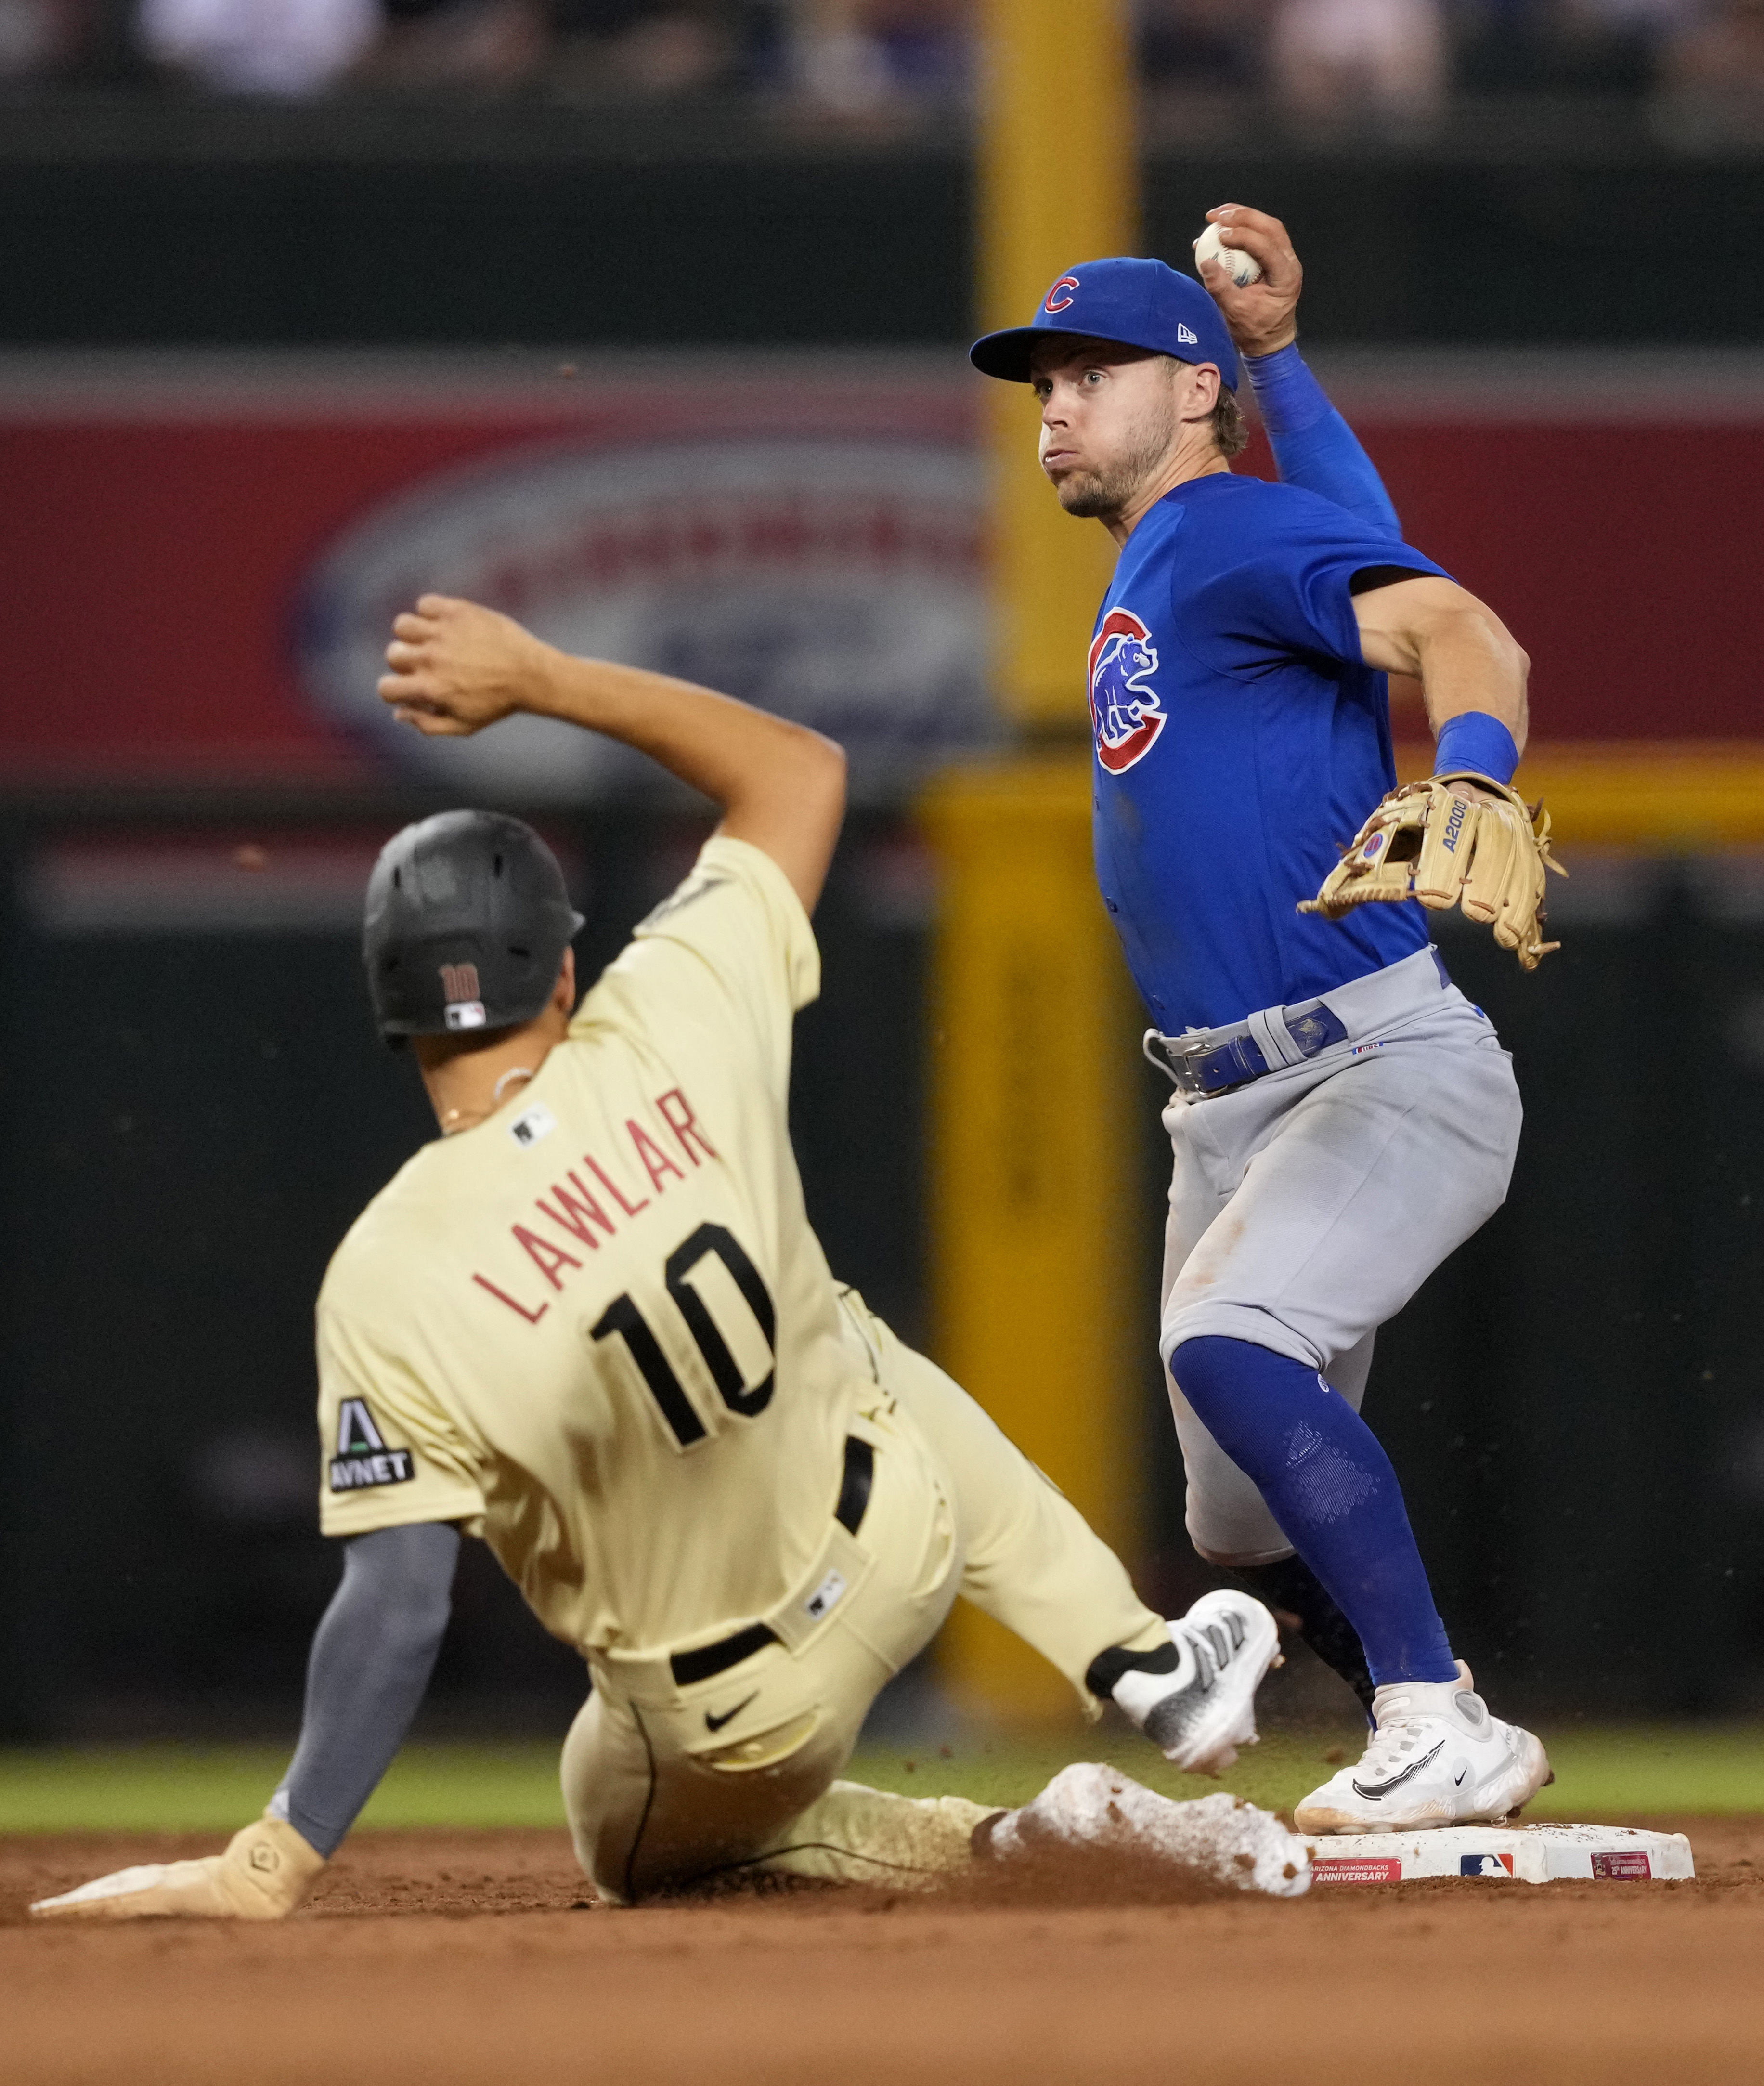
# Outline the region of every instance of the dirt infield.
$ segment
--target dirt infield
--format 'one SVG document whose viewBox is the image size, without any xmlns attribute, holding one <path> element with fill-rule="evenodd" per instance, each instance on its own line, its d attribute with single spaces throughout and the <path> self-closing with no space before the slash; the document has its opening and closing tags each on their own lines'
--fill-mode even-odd
<svg viewBox="0 0 1764 2086">
<path fill-rule="evenodd" d="M 956 1905 L 880 1892 L 814 1891 L 614 1913 L 597 1907 L 554 1833 L 364 1833 L 344 1850 L 306 1913 L 283 1926 L 25 1926 L 24 1902 L 124 1863 L 212 1850 L 215 1842 L 136 1837 L 0 1840 L 0 2070 L 10 2086 L 448 2086 L 480 2080 L 657 2082 L 657 2086 L 869 2086 L 909 2081 L 988 2086 L 1095 2080 L 1117 2086 L 1204 2079 L 1221 2086 L 1333 2086 L 1413 2065 L 1430 2082 L 1549 2082 L 1549 2086 L 1756 2081 L 1764 2069 L 1764 1818 L 1635 1820 L 1690 1832 L 1700 1879 L 1687 1884 L 1452 1883 L 1318 1889 L 1298 1903 Z"/>
</svg>

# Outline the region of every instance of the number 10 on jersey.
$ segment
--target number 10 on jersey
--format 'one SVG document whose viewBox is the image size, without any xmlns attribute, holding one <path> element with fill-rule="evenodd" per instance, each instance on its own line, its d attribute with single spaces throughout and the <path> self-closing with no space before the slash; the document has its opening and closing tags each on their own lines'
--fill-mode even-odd
<svg viewBox="0 0 1764 2086">
<path fill-rule="evenodd" d="M 724 1405 L 733 1413 L 750 1419 L 763 1411 L 772 1398 L 776 1378 L 776 1312 L 762 1276 L 742 1245 L 725 1227 L 708 1221 L 700 1226 L 667 1258 L 664 1271 L 667 1292 L 681 1314 Z M 614 1299 L 590 1331 L 593 1340 L 621 1337 L 674 1438 L 683 1450 L 708 1437 L 709 1429 L 667 1358 L 661 1343 L 634 1298 L 627 1292 Z M 771 1365 L 760 1384 L 747 1388 L 742 1370 L 703 1296 L 691 1279 L 704 1262 L 713 1258 L 720 1262 L 748 1306 L 763 1335 Z"/>
</svg>

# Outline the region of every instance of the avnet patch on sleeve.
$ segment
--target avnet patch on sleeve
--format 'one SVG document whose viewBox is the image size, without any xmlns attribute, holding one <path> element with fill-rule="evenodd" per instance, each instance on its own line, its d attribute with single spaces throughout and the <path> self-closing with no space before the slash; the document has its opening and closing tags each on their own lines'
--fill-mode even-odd
<svg viewBox="0 0 1764 2086">
<path fill-rule="evenodd" d="M 344 1398 L 340 1407 L 335 1452 L 329 1464 L 329 1488 L 334 1493 L 409 1482 L 416 1475 L 414 1455 L 408 1448 L 388 1446 L 364 1398 Z"/>
</svg>

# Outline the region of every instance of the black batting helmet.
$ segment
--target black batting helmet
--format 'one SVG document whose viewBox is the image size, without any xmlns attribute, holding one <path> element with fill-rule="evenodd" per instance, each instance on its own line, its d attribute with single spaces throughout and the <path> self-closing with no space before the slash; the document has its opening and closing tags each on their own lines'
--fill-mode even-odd
<svg viewBox="0 0 1764 2086">
<path fill-rule="evenodd" d="M 584 921 L 571 905 L 559 862 L 537 832 L 518 819 L 484 811 L 455 810 L 406 827 L 384 847 L 371 877 L 366 897 L 363 953 L 376 1024 L 383 1037 L 395 1045 L 407 1036 L 500 1028 L 536 1018 L 549 1000 L 565 949 Z"/>
</svg>

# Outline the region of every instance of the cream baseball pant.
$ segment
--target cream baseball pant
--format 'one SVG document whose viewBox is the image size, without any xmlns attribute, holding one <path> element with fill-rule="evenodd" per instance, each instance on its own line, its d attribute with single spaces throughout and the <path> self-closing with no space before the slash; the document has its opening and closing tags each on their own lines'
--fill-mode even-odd
<svg viewBox="0 0 1764 2086">
<path fill-rule="evenodd" d="M 1114 1645 L 1147 1650 L 1168 1642 L 1165 1623 L 1134 1595 L 1124 1568 L 1073 1509 L 959 1386 L 846 1292 L 848 1335 L 875 1381 L 850 1431 L 874 1450 L 870 1498 L 855 1534 L 832 1522 L 822 1551 L 798 1588 L 764 1620 L 779 1640 L 706 1679 L 677 1683 L 669 1653 L 589 1654 L 595 1688 L 571 1729 L 561 1760 L 564 1803 L 579 1860 L 604 1900 L 626 1905 L 669 1887 L 742 1870 L 768 1870 L 835 1880 L 922 1882 L 967 1862 L 972 1831 L 988 1810 L 958 1798 L 906 1799 L 839 1780 L 875 1695 L 933 1637 L 959 1592 L 1024 1638 L 1069 1679 L 1090 1716 L 1101 1710 L 1083 1678 L 1095 1655 Z"/>
<path fill-rule="evenodd" d="M 1164 1260 L 1160 1345 L 1187 1476 L 1187 1527 L 1197 1551 L 1218 1562 L 1246 1565 L 1273 1561 L 1293 1552 L 1254 1485 L 1219 1448 L 1168 1376 L 1169 1359 L 1184 1340 L 1217 1335 L 1253 1343 L 1313 1367 L 1358 1411 L 1364 1394 L 1377 1326 L 1397 1312 L 1436 1267 L 1502 1204 L 1516 1153 L 1522 1111 L 1510 1058 L 1488 1019 L 1448 982 L 1430 949 L 1322 996 L 1349 1031 L 1345 1041 L 1222 1095 L 1174 1100 L 1163 1116 L 1175 1152 Z M 1250 1018 L 1252 1028 L 1283 1013 L 1274 1010 Z"/>
</svg>

